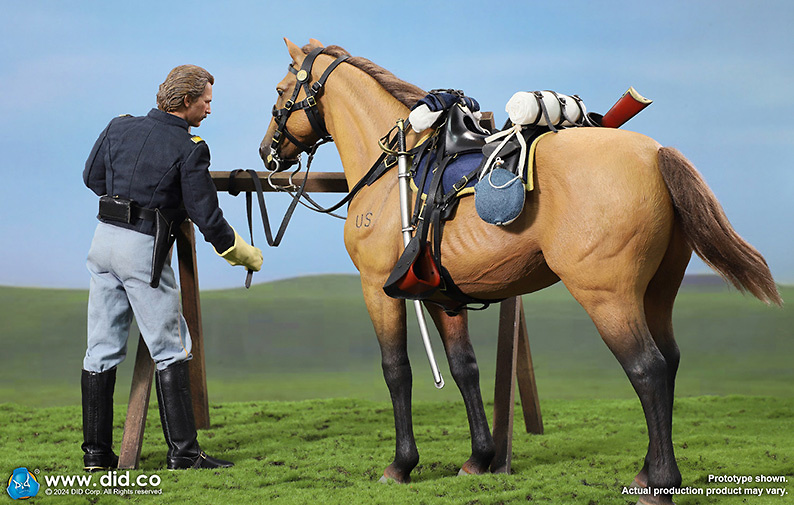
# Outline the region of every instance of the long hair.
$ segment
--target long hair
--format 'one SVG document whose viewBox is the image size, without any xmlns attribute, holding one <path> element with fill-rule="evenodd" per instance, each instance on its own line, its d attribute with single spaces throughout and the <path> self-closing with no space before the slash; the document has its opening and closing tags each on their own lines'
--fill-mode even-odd
<svg viewBox="0 0 794 505">
<path fill-rule="evenodd" d="M 180 65 L 171 70 L 166 79 L 160 86 L 156 96 L 158 108 L 166 112 L 174 112 L 184 107 L 184 97 L 189 97 L 191 101 L 196 99 L 203 95 L 207 84 L 214 85 L 214 77 L 206 70 L 201 67 L 194 65 Z"/>
<path fill-rule="evenodd" d="M 739 290 L 746 290 L 764 302 L 782 305 L 782 299 L 766 262 L 758 251 L 738 235 L 728 220 L 720 204 L 695 167 L 677 149 L 664 147 L 659 149 L 657 157 L 660 171 L 673 201 L 676 217 L 681 225 L 690 245 L 700 258 Z"/>
<path fill-rule="evenodd" d="M 324 48 L 322 52 L 333 57 L 338 57 L 342 55 L 351 56 L 345 61 L 362 70 L 373 78 L 388 92 L 395 98 L 409 108 L 426 95 L 427 93 L 417 86 L 397 78 L 393 73 L 385 69 L 365 58 L 352 56 L 344 49 L 338 46 L 330 45 Z M 303 47 L 302 50 L 306 55 L 317 46 L 309 44 Z"/>
</svg>

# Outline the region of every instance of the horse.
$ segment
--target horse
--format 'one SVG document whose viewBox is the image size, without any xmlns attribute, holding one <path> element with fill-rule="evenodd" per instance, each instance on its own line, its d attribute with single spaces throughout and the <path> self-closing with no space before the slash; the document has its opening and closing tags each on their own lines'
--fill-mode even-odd
<svg viewBox="0 0 794 505">
<path fill-rule="evenodd" d="M 693 251 L 733 285 L 771 305 L 783 303 L 763 256 L 735 232 L 718 201 L 694 166 L 678 151 L 639 133 L 609 128 L 569 128 L 541 138 L 535 151 L 534 190 L 528 194 L 522 214 L 508 226 L 495 226 L 476 218 L 473 198 L 462 198 L 454 218 L 445 224 L 441 246 L 443 263 L 462 292 L 481 299 L 502 299 L 537 291 L 561 281 L 585 310 L 628 377 L 639 398 L 647 424 L 649 440 L 646 455 L 633 484 L 652 490 L 639 499 L 644 504 L 672 504 L 670 489 L 681 487 L 682 478 L 676 462 L 671 437 L 675 379 L 680 356 L 672 328 L 673 303 Z M 325 47 L 314 39 L 302 48 L 285 39 L 291 60 L 288 74 L 278 84 L 274 116 L 260 145 L 260 154 L 268 169 L 282 169 L 306 150 L 313 154 L 318 142 L 334 139 L 349 188 L 355 187 L 382 152 L 377 141 L 426 93 L 365 58 L 354 57 L 338 46 Z M 364 299 L 380 346 L 383 373 L 393 406 L 396 446 L 393 460 L 385 469 L 383 479 L 406 483 L 420 458 L 413 433 L 411 403 L 412 374 L 407 352 L 405 302 L 385 295 L 382 287 L 403 250 L 397 177 L 386 176 L 361 189 L 350 202 L 344 230 L 344 245 L 360 275 Z M 479 370 L 469 336 L 466 311 L 451 316 L 436 304 L 424 303 L 441 337 L 452 376 L 465 403 L 471 435 L 471 456 L 462 466 L 459 474 L 481 474 L 487 472 L 495 451 L 479 387 Z M 409 132 L 408 148 L 416 144 L 420 135 Z M 368 226 L 356 226 L 356 216 L 367 216 Z M 290 114 L 301 107 L 307 114 Z"/>
</svg>

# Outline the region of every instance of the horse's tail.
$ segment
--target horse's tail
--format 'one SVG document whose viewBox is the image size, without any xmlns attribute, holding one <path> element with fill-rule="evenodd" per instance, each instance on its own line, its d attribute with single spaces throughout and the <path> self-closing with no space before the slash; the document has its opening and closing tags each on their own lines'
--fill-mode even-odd
<svg viewBox="0 0 794 505">
<path fill-rule="evenodd" d="M 757 250 L 736 233 L 715 196 L 694 166 L 677 149 L 664 147 L 658 150 L 658 166 L 673 201 L 676 217 L 689 241 L 690 245 L 700 258 L 740 291 L 748 291 L 756 297 L 768 304 L 782 305 L 782 300 L 766 261 Z"/>
</svg>

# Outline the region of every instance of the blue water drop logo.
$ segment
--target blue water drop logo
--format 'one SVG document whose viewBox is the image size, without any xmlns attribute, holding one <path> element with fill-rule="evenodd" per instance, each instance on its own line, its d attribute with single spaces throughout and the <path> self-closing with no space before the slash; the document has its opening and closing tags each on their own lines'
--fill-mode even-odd
<svg viewBox="0 0 794 505">
<path fill-rule="evenodd" d="M 41 487 L 34 474 L 24 467 L 14 469 L 8 481 L 7 491 L 10 497 L 15 500 L 22 499 L 27 499 L 36 496 Z"/>
</svg>

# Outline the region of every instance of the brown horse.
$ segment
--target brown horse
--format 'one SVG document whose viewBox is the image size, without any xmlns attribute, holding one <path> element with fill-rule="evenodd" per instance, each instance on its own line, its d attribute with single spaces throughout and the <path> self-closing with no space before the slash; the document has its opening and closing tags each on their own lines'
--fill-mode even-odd
<svg viewBox="0 0 794 505">
<path fill-rule="evenodd" d="M 442 247 L 444 264 L 462 291 L 477 298 L 498 299 L 534 292 L 561 281 L 591 317 L 606 344 L 617 358 L 640 398 L 650 439 L 644 464 L 635 479 L 635 485 L 668 489 L 682 485 L 671 438 L 674 383 L 680 355 L 671 328 L 673 304 L 693 250 L 728 281 L 768 303 L 782 303 L 764 258 L 733 230 L 717 200 L 693 166 L 679 152 L 638 133 L 608 128 L 574 128 L 544 137 L 536 149 L 534 187 L 519 218 L 504 228 L 485 223 L 475 215 L 473 198 L 462 198 L 455 218 L 445 226 Z M 426 93 L 362 57 L 350 57 L 340 64 L 337 58 L 348 53 L 332 45 L 316 55 L 308 82 L 316 82 L 331 65 L 317 102 L 317 117 L 310 121 L 307 114 L 293 114 L 284 120 L 290 136 L 270 150 L 277 121 L 271 122 L 259 151 L 270 168 L 273 154 L 279 159 L 294 157 L 325 134 L 312 124 L 320 123 L 335 140 L 349 186 L 355 185 L 381 153 L 377 140 L 409 113 L 409 107 Z M 397 174 L 389 174 L 359 192 L 350 203 L 344 237 L 346 247 L 361 276 L 363 294 L 381 348 L 383 373 L 393 402 L 397 452 L 384 477 L 406 483 L 419 458 L 412 427 L 411 400 L 412 376 L 406 348 L 406 310 L 404 301 L 387 297 L 381 289 L 402 251 Z M 478 368 L 468 333 L 466 312 L 452 317 L 433 304 L 426 305 L 443 341 L 450 369 L 465 402 L 472 438 L 472 453 L 460 472 L 478 474 L 487 471 L 495 451 L 480 393 Z M 314 40 L 302 49 L 286 40 L 292 63 L 291 71 L 277 86 L 277 110 L 290 100 L 302 62 L 319 43 Z M 642 503 L 672 503 L 671 495 L 649 495 Z M 366 216 L 369 226 L 356 226 L 356 216 Z M 419 136 L 409 136 L 409 148 Z M 295 100 L 305 98 L 303 87 Z"/>
</svg>

